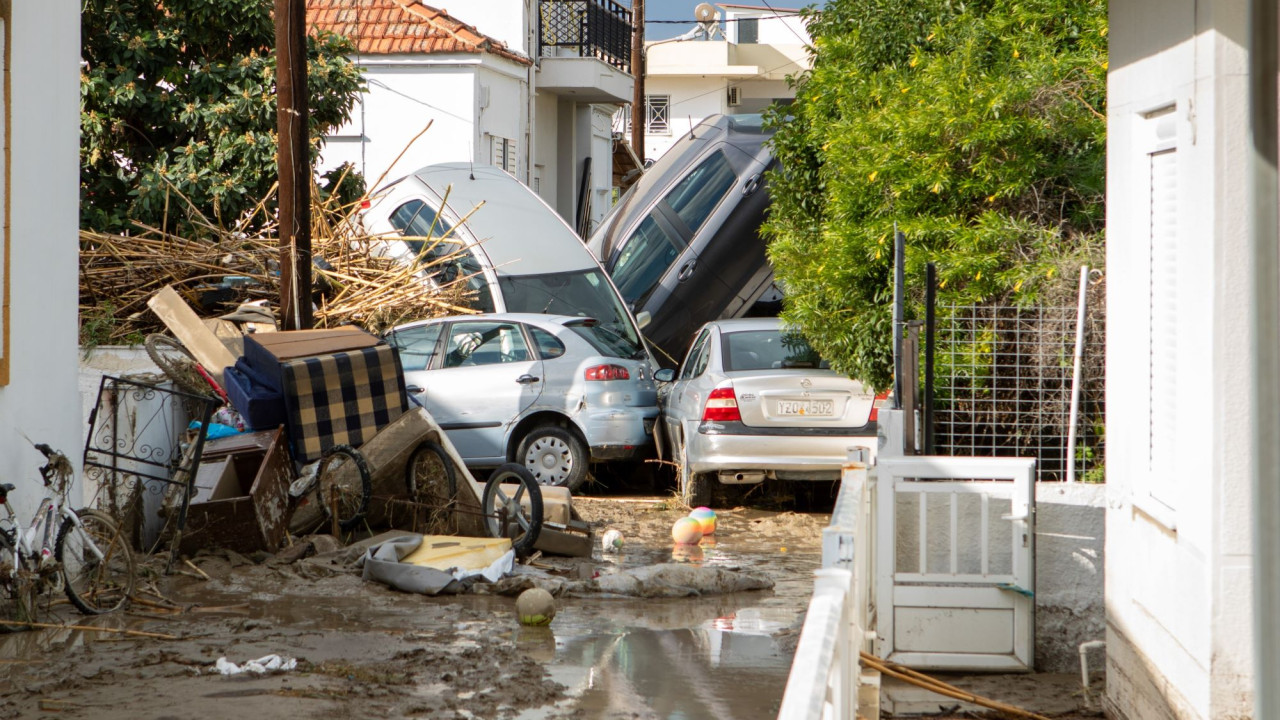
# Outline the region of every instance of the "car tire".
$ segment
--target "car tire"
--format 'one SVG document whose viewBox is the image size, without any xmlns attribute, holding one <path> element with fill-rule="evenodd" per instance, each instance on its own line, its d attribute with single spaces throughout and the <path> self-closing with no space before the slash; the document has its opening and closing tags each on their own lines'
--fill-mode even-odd
<svg viewBox="0 0 1280 720">
<path fill-rule="evenodd" d="M 553 425 L 542 425 L 535 428 L 525 435 L 518 447 L 516 461 L 529 471 L 540 485 L 565 487 L 571 492 L 576 492 L 584 483 L 588 474 L 589 455 L 586 446 L 574 433 L 562 427 Z"/>
<path fill-rule="evenodd" d="M 711 479 L 706 473 L 695 473 L 691 472 L 687 456 L 687 446 L 681 437 L 679 461 L 679 489 L 682 502 L 690 508 L 696 508 L 702 506 L 710 507 L 712 492 Z"/>
</svg>

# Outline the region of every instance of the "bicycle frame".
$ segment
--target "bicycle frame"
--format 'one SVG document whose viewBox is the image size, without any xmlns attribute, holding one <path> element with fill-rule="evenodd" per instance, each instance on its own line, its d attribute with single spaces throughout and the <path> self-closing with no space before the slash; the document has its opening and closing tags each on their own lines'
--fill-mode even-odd
<svg viewBox="0 0 1280 720">
<path fill-rule="evenodd" d="M 88 534 L 83 531 L 83 526 L 77 514 L 70 508 L 59 504 L 53 496 L 47 496 L 42 500 L 32 521 L 26 530 L 19 532 L 18 518 L 6 496 L 3 504 L 8 514 L 8 519 L 13 523 L 15 531 L 14 543 L 10 543 L 7 537 L 0 536 L 0 544 L 13 553 L 13 563 L 9 571 L 10 577 L 14 577 L 20 569 L 24 559 L 31 562 L 34 567 L 38 567 L 45 557 L 52 557 L 56 538 L 52 520 L 56 516 L 71 522 L 81 540 L 99 561 L 104 561 L 105 557 L 102 551 Z M 39 537 L 39 546 L 35 543 Z"/>
</svg>

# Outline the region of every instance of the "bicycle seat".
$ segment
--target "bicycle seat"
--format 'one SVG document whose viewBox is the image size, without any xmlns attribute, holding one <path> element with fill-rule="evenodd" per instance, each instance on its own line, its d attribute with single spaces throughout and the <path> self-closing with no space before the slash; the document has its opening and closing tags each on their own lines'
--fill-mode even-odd
<svg viewBox="0 0 1280 720">
<path fill-rule="evenodd" d="M 11 483 L 4 483 L 0 485 L 0 493 L 6 494 L 11 491 L 15 490 L 16 486 Z"/>
</svg>

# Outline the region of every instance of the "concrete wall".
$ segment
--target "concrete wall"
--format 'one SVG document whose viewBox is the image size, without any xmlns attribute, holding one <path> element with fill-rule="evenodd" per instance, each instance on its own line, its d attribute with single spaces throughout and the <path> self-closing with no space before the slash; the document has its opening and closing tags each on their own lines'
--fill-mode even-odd
<svg viewBox="0 0 1280 720">
<path fill-rule="evenodd" d="M 1245 3 L 1216 0 L 1116 0 L 1110 4 L 1108 115 L 1107 265 L 1110 275 L 1133 280 L 1108 285 L 1107 442 L 1108 497 L 1106 581 L 1109 709 L 1117 717 L 1233 718 L 1250 716 L 1251 667 L 1249 461 L 1246 419 L 1253 401 L 1245 392 L 1250 338 L 1241 307 L 1246 298 L 1248 272 L 1244 151 L 1246 142 Z M 1174 150 L 1176 197 L 1171 203 L 1176 238 L 1161 241 L 1163 252 L 1172 251 L 1173 298 L 1166 309 L 1177 321 L 1159 352 L 1153 353 L 1152 290 L 1152 152 Z M 1186 432 L 1169 438 L 1162 419 L 1194 417 L 1210 438 L 1194 450 L 1177 442 Z M 1161 365 L 1177 381 L 1166 391 L 1151 391 L 1153 370 Z"/>
<path fill-rule="evenodd" d="M 76 391 L 76 352 L 78 329 L 78 238 L 79 3 L 12 2 L 9 129 L 7 201 L 9 305 L 7 323 L 10 383 L 0 388 L 0 479 L 16 484 L 19 490 L 10 498 L 18 512 L 27 518 L 40 501 L 42 488 L 36 469 L 44 459 L 27 441 L 44 442 L 66 453 L 78 467 L 82 437 Z"/>
</svg>

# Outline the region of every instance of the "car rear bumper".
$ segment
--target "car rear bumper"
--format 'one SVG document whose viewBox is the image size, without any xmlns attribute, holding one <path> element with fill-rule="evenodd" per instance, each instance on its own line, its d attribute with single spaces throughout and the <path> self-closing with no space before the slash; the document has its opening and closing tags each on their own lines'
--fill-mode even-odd
<svg viewBox="0 0 1280 720">
<path fill-rule="evenodd" d="M 778 473 L 831 473 L 836 477 L 845 463 L 850 447 L 861 446 L 870 448 L 870 459 L 874 459 L 877 440 L 876 435 L 806 435 L 798 434 L 776 435 L 708 434 L 701 432 L 689 438 L 688 457 L 693 473 L 713 473 L 743 471 L 774 471 Z"/>
<path fill-rule="evenodd" d="M 597 461 L 635 459 L 652 455 L 654 450 L 653 428 L 659 411 L 656 406 L 645 407 L 600 409 L 587 411 L 575 418 L 581 428 L 589 446 L 592 459 Z"/>
</svg>

